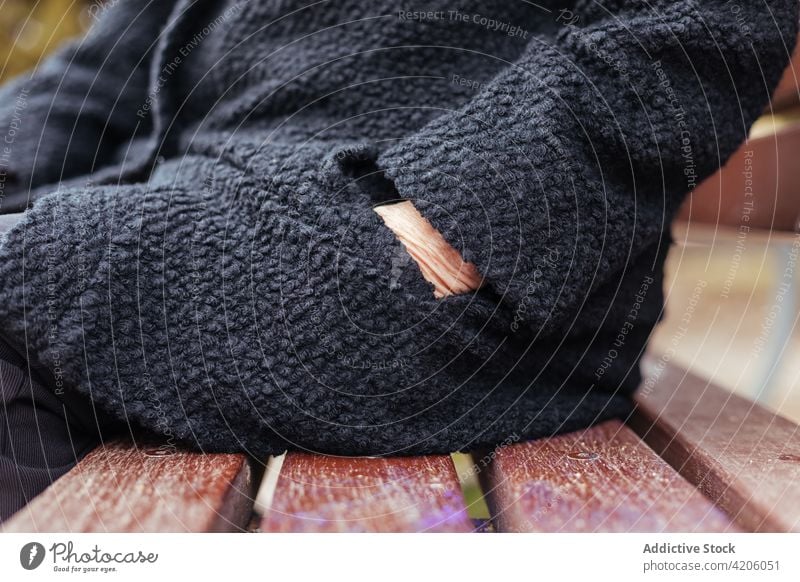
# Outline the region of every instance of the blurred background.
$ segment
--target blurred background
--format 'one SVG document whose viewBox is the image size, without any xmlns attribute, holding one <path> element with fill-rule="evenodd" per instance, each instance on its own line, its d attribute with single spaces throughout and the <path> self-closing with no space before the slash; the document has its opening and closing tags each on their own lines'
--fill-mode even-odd
<svg viewBox="0 0 800 582">
<path fill-rule="evenodd" d="M 103 3 L 98 0 L 92 2 L 79 0 L 0 0 L 0 83 L 35 66 L 41 57 L 55 48 L 65 40 L 83 33 L 87 30 Z"/>
<path fill-rule="evenodd" d="M 748 139 L 720 171 L 701 184 L 687 199 L 673 229 L 676 245 L 671 249 L 667 264 L 667 315 L 652 339 L 649 351 L 654 359 L 670 360 L 715 383 L 754 400 L 800 423 L 800 329 L 798 325 L 798 271 L 800 267 L 800 164 L 797 159 L 800 149 L 800 52 L 796 47 L 790 64 L 763 115 L 752 128 Z"/>
<path fill-rule="evenodd" d="M 800 423 L 800 331 L 798 327 L 798 306 L 797 271 L 800 267 L 800 236 L 796 232 L 800 214 L 800 163 L 794 159 L 800 151 L 800 99 L 798 93 L 799 59 L 795 53 L 794 66 L 788 69 L 771 105 L 750 133 L 750 138 L 720 172 L 699 186 L 686 201 L 679 221 L 674 226 L 675 241 L 667 265 L 667 311 L 650 345 L 651 361 L 672 361 L 719 385 L 761 402 L 765 406 Z M 35 67 L 39 60 L 65 40 L 84 33 L 102 10 L 103 1 L 53 0 L 0 0 L 0 82 Z"/>
</svg>

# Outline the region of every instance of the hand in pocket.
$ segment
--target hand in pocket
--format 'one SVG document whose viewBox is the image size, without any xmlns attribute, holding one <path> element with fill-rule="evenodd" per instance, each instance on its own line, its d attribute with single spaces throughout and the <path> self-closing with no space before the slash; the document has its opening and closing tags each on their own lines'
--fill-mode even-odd
<svg viewBox="0 0 800 582">
<path fill-rule="evenodd" d="M 451 246 L 437 230 L 421 215 L 409 200 L 398 203 L 381 205 L 374 208 L 375 212 L 379 214 L 388 228 L 391 229 L 419 267 L 423 277 L 434 286 L 434 294 L 436 298 L 443 298 L 448 296 L 466 293 L 480 287 L 482 278 L 474 264 L 464 261 L 459 252 Z"/>
</svg>

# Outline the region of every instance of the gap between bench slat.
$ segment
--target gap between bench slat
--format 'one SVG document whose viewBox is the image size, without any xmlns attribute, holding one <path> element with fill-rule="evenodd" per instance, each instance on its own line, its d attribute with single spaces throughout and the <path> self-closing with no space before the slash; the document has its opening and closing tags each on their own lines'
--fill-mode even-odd
<svg viewBox="0 0 800 582">
<path fill-rule="evenodd" d="M 800 432 L 797 425 L 747 400 L 720 388 L 677 367 L 658 364 L 650 360 L 643 369 L 649 376 L 637 394 L 637 409 L 630 423 L 650 446 L 746 529 L 753 531 L 800 531 Z"/>
<path fill-rule="evenodd" d="M 70 471 L 59 479 L 3 525 L 1 530 L 9 532 L 188 532 L 245 530 L 250 518 L 253 500 L 251 469 L 246 456 L 233 454 L 208 454 L 153 448 L 138 448 L 133 443 L 117 441 L 95 448 Z"/>
<path fill-rule="evenodd" d="M 498 448 L 492 453 L 493 459 L 482 475 L 487 500 L 497 530 L 507 532 L 692 532 L 738 531 L 737 527 L 716 507 L 641 441 L 629 428 L 616 419 L 585 430 L 540 440 Z"/>
<path fill-rule="evenodd" d="M 287 454 L 280 467 L 277 479 L 272 481 L 273 490 L 259 492 L 258 498 L 268 500 L 257 504 L 263 513 L 260 530 L 270 532 L 465 532 L 474 530 L 468 517 L 457 474 L 450 457 L 445 455 L 416 457 L 372 458 L 347 458 L 293 452 Z M 263 482 L 266 487 L 270 486 L 269 472 L 276 467 L 270 462 Z"/>
</svg>

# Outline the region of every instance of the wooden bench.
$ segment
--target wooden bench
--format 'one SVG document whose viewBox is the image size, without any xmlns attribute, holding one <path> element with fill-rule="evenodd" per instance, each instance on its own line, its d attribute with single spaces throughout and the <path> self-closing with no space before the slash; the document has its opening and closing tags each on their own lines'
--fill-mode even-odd
<svg viewBox="0 0 800 582">
<path fill-rule="evenodd" d="M 255 469 L 260 464 L 243 456 L 179 452 L 163 455 L 161 450 L 118 441 L 101 446 L 3 525 L 6 532 L 57 531 L 81 532 L 198 531 L 333 532 L 470 532 L 474 531 L 597 532 L 618 531 L 679 532 L 800 531 L 800 432 L 795 424 L 661 360 L 647 360 L 648 378 L 638 393 L 636 411 L 629 419 L 608 421 L 588 429 L 531 442 L 510 444 L 471 455 L 473 462 L 458 472 L 450 456 L 383 458 L 343 458 L 295 452 L 269 459 L 263 472 Z M 481 500 L 467 504 L 461 490 L 464 483 L 478 477 L 491 517 L 489 525 L 469 517 Z"/>
</svg>

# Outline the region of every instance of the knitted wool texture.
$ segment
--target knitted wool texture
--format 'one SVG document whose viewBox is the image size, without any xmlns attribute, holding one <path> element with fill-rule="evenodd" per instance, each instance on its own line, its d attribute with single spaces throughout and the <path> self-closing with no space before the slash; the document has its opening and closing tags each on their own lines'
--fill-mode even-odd
<svg viewBox="0 0 800 582">
<path fill-rule="evenodd" d="M 138 434 L 155 435 L 207 451 L 244 451 L 260 456 L 290 448 L 348 454 L 442 453 L 563 432 L 626 413 L 640 379 L 638 360 L 662 309 L 662 266 L 670 242 L 669 225 L 686 192 L 726 161 L 768 102 L 794 44 L 798 14 L 795 0 L 762 0 L 738 4 L 708 0 L 486 2 L 428 2 L 400 11 L 393 1 L 305 4 L 272 0 L 241 2 L 120 0 L 105 11 L 88 36 L 1 90 L 0 131 L 12 136 L 4 160 L 5 209 L 33 202 L 24 220 L 4 238 L 0 252 L 0 317 L 3 332 L 28 350 L 27 357 L 53 371 L 59 390 L 84 397 Z M 486 279 L 480 291 L 439 300 L 372 206 L 393 197 L 408 199 Z"/>
</svg>

